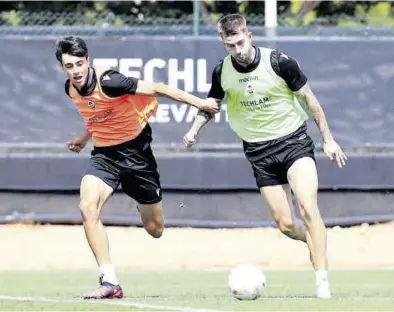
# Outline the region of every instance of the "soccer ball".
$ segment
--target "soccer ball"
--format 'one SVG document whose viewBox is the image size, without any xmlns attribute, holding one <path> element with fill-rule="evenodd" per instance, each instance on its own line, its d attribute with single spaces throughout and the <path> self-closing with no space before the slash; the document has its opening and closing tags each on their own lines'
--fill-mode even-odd
<svg viewBox="0 0 394 312">
<path fill-rule="evenodd" d="M 260 297 L 263 290 L 264 290 L 266 283 L 266 279 L 264 274 L 259 267 L 249 264 L 244 264 L 236 267 L 231 271 L 228 280 L 228 285 L 233 296 L 235 298 L 239 300 L 254 300 Z"/>
</svg>

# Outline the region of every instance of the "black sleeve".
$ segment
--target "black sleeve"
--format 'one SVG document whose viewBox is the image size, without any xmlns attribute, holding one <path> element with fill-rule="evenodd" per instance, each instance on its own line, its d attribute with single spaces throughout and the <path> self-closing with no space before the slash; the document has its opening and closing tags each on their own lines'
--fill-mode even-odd
<svg viewBox="0 0 394 312">
<path fill-rule="evenodd" d="M 212 73 L 211 89 L 210 90 L 208 94 L 208 98 L 222 99 L 225 97 L 225 93 L 221 85 L 221 75 L 223 63 L 223 61 L 221 61 L 214 69 Z"/>
<path fill-rule="evenodd" d="M 68 78 L 65 83 L 65 92 L 70 98 L 69 89 L 70 85 L 70 81 Z"/>
<path fill-rule="evenodd" d="M 277 75 L 284 79 L 290 89 L 295 92 L 301 89 L 307 82 L 307 78 L 300 68 L 298 62 L 294 59 L 281 52 L 274 50 L 271 54 L 271 65 L 273 69 Z"/>
<path fill-rule="evenodd" d="M 120 73 L 114 70 L 108 70 L 103 73 L 99 79 L 101 87 L 104 93 L 110 97 L 118 97 L 123 95 L 130 94 L 135 95 L 138 83 L 138 79 L 133 77 L 127 77 Z"/>
</svg>

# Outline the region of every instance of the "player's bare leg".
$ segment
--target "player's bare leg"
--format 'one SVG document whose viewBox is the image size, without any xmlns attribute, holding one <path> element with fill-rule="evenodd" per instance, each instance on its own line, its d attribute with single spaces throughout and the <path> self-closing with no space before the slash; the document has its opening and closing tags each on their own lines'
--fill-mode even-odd
<svg viewBox="0 0 394 312">
<path fill-rule="evenodd" d="M 162 202 L 152 204 L 139 204 L 139 209 L 142 221 L 145 229 L 152 237 L 157 238 L 161 238 L 164 228 L 164 222 L 162 210 Z"/>
<path fill-rule="evenodd" d="M 101 273 L 100 280 L 100 288 L 99 288 L 82 296 L 86 299 L 120 298 L 124 296 L 116 277 L 115 270 L 110 258 L 108 237 L 100 218 L 100 211 L 114 190 L 100 179 L 92 175 L 85 175 L 82 180 L 80 191 L 80 206 L 86 238 L 100 268 Z"/>
<path fill-rule="evenodd" d="M 290 238 L 302 241 L 309 244 L 311 241 L 309 236 L 301 220 L 295 218 L 290 186 L 287 184 L 282 185 L 268 186 L 260 188 L 260 191 L 269 209 L 272 216 L 278 227 L 281 232 Z"/>
<path fill-rule="evenodd" d="M 326 229 L 320 214 L 317 201 L 318 185 L 318 178 L 316 165 L 313 159 L 309 157 L 305 157 L 295 161 L 288 171 L 288 179 L 291 187 L 299 204 L 300 213 L 304 220 L 306 228 L 310 236 L 311 240 L 310 249 L 316 274 L 317 296 L 321 298 L 331 298 L 329 287 L 327 272 L 327 240 Z"/>
</svg>

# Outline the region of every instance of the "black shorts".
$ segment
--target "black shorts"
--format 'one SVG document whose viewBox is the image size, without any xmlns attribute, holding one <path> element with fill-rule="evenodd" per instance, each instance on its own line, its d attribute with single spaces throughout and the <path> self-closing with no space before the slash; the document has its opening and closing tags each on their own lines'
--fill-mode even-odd
<svg viewBox="0 0 394 312">
<path fill-rule="evenodd" d="M 152 136 L 152 131 L 149 123 L 136 138 L 128 142 L 113 146 L 105 147 L 95 147 L 91 154 L 90 162 L 84 174 L 93 175 L 101 179 L 115 190 L 121 184 L 122 189 L 126 194 L 134 199 L 141 204 L 152 204 L 160 202 L 162 198 L 162 194 L 160 182 L 160 177 L 157 168 L 157 164 L 151 148 Z"/>
<path fill-rule="evenodd" d="M 314 150 L 315 148 L 314 143 L 306 131 L 308 129 L 305 122 L 301 127 L 294 132 L 281 138 L 264 142 L 256 143 L 243 142 L 244 153 L 249 162 L 251 163 L 258 188 L 265 186 L 279 185 L 288 183 L 287 174 L 288 170 L 296 160 L 305 157 L 309 157 L 315 160 Z"/>
</svg>

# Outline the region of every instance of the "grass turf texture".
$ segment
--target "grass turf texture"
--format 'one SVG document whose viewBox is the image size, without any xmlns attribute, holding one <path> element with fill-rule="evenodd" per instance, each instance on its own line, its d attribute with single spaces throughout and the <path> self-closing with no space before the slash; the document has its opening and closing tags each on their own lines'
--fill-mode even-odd
<svg viewBox="0 0 394 312">
<path fill-rule="evenodd" d="M 379 271 L 330 271 L 330 278 L 333 295 L 333 299 L 329 300 L 314 299 L 314 286 L 315 280 L 313 271 L 266 271 L 267 286 L 261 298 L 254 301 L 238 301 L 231 296 L 227 287 L 228 272 L 222 271 L 197 272 L 185 271 L 151 272 L 119 272 L 118 276 L 121 282 L 126 298 L 121 300 L 106 300 L 107 304 L 98 301 L 80 302 L 75 298 L 98 285 L 98 277 L 96 272 L 84 271 L 0 272 L 0 295 L 14 297 L 26 297 L 62 300 L 64 302 L 27 302 L 0 300 L 0 310 L 17 311 L 68 311 L 72 310 L 85 311 L 159 311 L 163 310 L 172 311 L 194 311 L 186 308 L 221 311 L 394 311 L 394 271 L 388 270 Z"/>
</svg>

